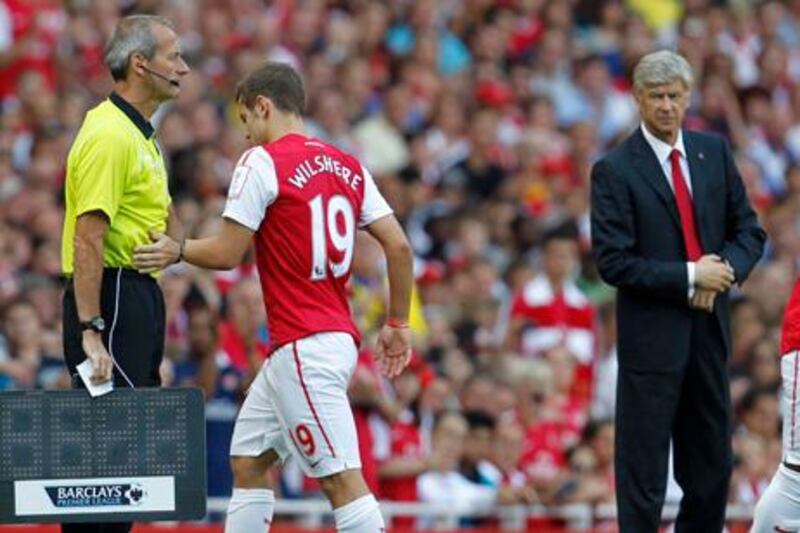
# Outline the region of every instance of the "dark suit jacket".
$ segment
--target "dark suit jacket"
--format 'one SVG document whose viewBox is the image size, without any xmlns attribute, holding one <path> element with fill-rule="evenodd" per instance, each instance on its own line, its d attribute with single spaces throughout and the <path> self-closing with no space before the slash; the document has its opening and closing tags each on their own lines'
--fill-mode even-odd
<svg viewBox="0 0 800 533">
<path fill-rule="evenodd" d="M 661 371 L 679 369 L 689 355 L 692 308 L 688 305 L 688 286 L 687 261 L 677 206 L 674 196 L 655 154 L 638 127 L 634 133 L 594 165 L 592 172 L 591 199 L 591 225 L 593 253 L 600 274 L 606 282 L 618 288 L 618 354 L 620 367 L 646 371 Z M 766 235 L 750 205 L 740 176 L 727 143 L 719 136 L 683 130 L 683 137 L 691 176 L 694 213 L 704 253 L 715 253 L 729 261 L 739 285 L 744 281 L 761 256 Z M 728 296 L 726 292 L 717 297 L 714 309 L 728 353 L 730 349 L 730 334 Z"/>
</svg>

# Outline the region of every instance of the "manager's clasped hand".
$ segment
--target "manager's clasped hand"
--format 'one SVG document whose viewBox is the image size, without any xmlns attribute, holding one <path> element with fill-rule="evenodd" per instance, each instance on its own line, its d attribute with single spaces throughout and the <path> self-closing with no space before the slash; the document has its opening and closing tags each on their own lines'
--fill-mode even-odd
<svg viewBox="0 0 800 533">
<path fill-rule="evenodd" d="M 180 256 L 180 244 L 165 234 L 150 229 L 150 236 L 153 242 L 147 245 L 137 245 L 134 250 L 133 259 L 134 266 L 141 273 L 151 273 L 162 269 L 176 262 Z"/>
<path fill-rule="evenodd" d="M 692 307 L 709 312 L 713 311 L 716 295 L 729 289 L 735 281 L 735 275 L 731 265 L 716 254 L 708 254 L 700 258 L 695 265 L 695 283 L 696 289 L 690 301 Z"/>
</svg>

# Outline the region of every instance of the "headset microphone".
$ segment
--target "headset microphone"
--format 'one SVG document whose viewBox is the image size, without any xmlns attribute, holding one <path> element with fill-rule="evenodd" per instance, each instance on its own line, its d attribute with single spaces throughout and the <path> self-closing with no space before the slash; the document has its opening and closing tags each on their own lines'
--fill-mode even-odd
<svg viewBox="0 0 800 533">
<path fill-rule="evenodd" d="M 145 66 L 142 66 L 143 70 L 167 82 L 176 87 L 179 87 L 180 85 L 178 81 L 170 78 L 160 73 Z"/>
</svg>

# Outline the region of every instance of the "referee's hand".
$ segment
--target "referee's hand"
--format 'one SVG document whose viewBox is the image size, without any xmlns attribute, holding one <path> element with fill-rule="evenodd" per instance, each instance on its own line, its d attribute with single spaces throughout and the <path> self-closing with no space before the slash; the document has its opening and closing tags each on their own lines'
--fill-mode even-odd
<svg viewBox="0 0 800 533">
<path fill-rule="evenodd" d="M 93 371 L 91 378 L 92 383 L 99 384 L 108 381 L 112 378 L 113 362 L 104 345 L 103 344 L 101 334 L 94 331 L 83 331 L 82 347 L 85 353 L 92 363 Z"/>
<path fill-rule="evenodd" d="M 151 273 L 165 268 L 174 263 L 179 259 L 181 251 L 181 245 L 177 242 L 165 234 L 154 231 L 150 231 L 150 236 L 153 242 L 147 245 L 139 245 L 135 247 L 133 257 L 133 262 L 136 269 L 141 273 Z"/>
</svg>

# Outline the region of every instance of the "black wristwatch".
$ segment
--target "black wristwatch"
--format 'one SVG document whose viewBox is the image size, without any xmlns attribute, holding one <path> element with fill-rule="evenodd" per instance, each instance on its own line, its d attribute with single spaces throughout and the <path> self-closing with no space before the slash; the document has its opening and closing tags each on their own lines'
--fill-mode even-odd
<svg viewBox="0 0 800 533">
<path fill-rule="evenodd" d="M 80 322 L 81 331 L 92 330 L 96 332 L 101 333 L 105 331 L 105 323 L 104 319 L 100 316 L 95 316 L 88 320 Z"/>
</svg>

